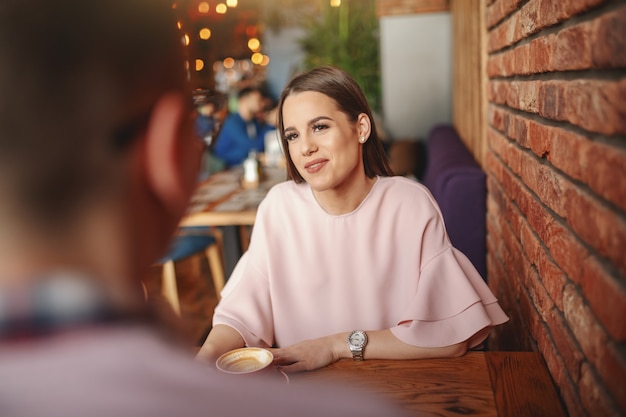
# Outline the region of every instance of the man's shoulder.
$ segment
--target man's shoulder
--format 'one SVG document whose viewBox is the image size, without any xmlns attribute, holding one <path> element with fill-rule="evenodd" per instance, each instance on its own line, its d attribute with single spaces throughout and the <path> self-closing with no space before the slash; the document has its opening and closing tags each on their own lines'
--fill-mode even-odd
<svg viewBox="0 0 626 417">
<path fill-rule="evenodd" d="M 374 416 L 378 412 L 390 412 L 385 403 L 361 404 L 360 395 L 320 386 L 302 384 L 297 387 L 286 386 L 283 378 L 277 373 L 264 377 L 240 378 L 222 374 L 214 368 L 194 360 L 190 353 L 164 341 L 162 336 L 142 328 L 127 328 L 95 330 L 31 346 L 2 347 L 3 354 L 0 361 L 3 377 L 0 383 L 4 410 L 14 410 L 16 415 L 44 415 L 56 417 L 86 415 L 94 417 L 117 415 L 131 415 L 139 417 L 175 415 L 195 416 L 218 415 L 262 415 L 270 416 L 297 415 L 306 416 L 327 415 Z M 287 397 L 283 394 L 287 388 L 291 392 Z"/>
</svg>

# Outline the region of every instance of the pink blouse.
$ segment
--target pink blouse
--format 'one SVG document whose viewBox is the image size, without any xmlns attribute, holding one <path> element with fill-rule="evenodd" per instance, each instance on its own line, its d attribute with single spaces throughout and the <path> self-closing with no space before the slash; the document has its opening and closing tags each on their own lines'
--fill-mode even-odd
<svg viewBox="0 0 626 417">
<path fill-rule="evenodd" d="M 288 181 L 275 186 L 260 205 L 248 252 L 240 259 L 223 292 L 221 301 L 215 310 L 213 323 L 231 326 L 241 334 L 248 346 L 287 346 L 305 340 L 358 329 L 367 330 L 390 329 L 402 342 L 421 347 L 442 347 L 465 341 L 485 327 L 501 324 L 508 320 L 489 288 L 467 258 L 451 246 L 440 211 L 429 191 L 419 183 L 403 177 L 379 177 L 369 194 L 354 212 L 338 216 L 326 213 L 316 201 L 309 185 Z"/>
</svg>

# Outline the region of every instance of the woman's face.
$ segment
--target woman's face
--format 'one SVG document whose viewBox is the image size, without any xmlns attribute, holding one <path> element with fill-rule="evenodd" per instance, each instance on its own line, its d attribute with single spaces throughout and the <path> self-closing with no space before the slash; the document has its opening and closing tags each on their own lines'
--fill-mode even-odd
<svg viewBox="0 0 626 417">
<path fill-rule="evenodd" d="M 306 91 L 290 95 L 284 101 L 283 107 L 284 135 L 287 140 L 292 161 L 300 174 L 315 191 L 338 190 L 349 185 L 357 178 L 365 176 L 359 139 L 361 132 L 366 138 L 370 131 L 362 132 L 361 122 L 365 114 L 361 114 L 356 122 L 350 121 L 347 115 L 340 110 L 334 100 L 322 93 Z"/>
</svg>

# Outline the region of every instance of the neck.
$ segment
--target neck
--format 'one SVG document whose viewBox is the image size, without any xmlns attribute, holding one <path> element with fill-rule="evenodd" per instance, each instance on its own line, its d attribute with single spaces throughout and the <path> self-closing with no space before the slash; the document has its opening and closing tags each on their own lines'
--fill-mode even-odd
<svg viewBox="0 0 626 417">
<path fill-rule="evenodd" d="M 378 178 L 369 178 L 363 174 L 348 183 L 343 184 L 339 187 L 334 188 L 322 191 L 312 191 L 318 203 L 328 214 L 335 215 L 340 215 L 349 213 L 355 210 L 363 201 L 369 193 Z"/>
</svg>

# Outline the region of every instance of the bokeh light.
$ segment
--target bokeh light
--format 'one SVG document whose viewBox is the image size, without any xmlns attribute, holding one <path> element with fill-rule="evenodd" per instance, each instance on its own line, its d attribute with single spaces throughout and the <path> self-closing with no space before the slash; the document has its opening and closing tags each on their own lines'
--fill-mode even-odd
<svg viewBox="0 0 626 417">
<path fill-rule="evenodd" d="M 202 28 L 199 32 L 199 37 L 204 40 L 208 40 L 211 36 L 211 30 L 208 28 Z"/>
</svg>

